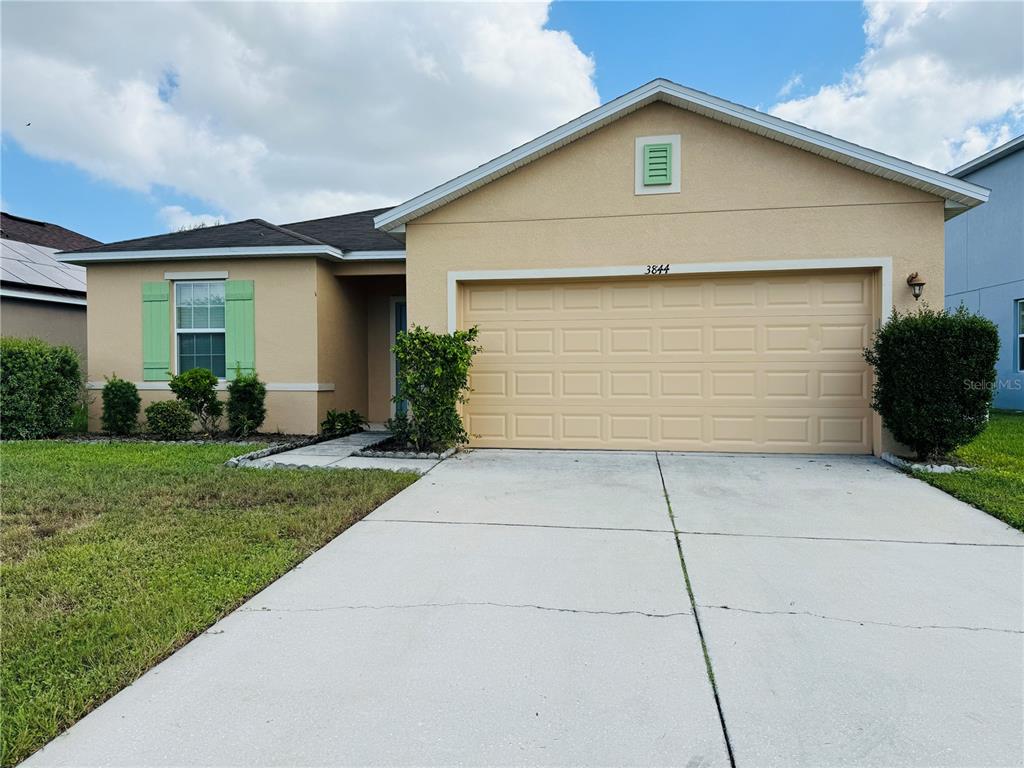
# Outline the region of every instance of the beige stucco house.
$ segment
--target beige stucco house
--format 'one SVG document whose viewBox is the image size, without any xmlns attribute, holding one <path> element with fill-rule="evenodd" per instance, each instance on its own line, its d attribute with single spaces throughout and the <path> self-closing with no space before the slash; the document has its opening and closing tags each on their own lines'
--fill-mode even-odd
<svg viewBox="0 0 1024 768">
<path fill-rule="evenodd" d="M 200 364 L 226 376 L 253 367 L 269 385 L 267 429 L 312 433 L 328 408 L 355 408 L 376 422 L 391 415 L 395 376 L 389 345 L 407 321 L 442 331 L 478 325 L 483 349 L 476 358 L 464 418 L 476 446 L 785 452 L 876 453 L 891 446 L 869 404 L 871 376 L 861 351 L 890 309 L 915 306 L 907 276 L 915 272 L 927 281 L 924 299 L 943 302 L 944 220 L 987 200 L 984 188 L 659 79 L 394 208 L 277 226 L 256 220 L 85 249 L 62 257 L 90 268 L 89 378 L 95 388 L 111 373 L 136 381 L 146 401 L 168 397 L 166 373 Z"/>
</svg>

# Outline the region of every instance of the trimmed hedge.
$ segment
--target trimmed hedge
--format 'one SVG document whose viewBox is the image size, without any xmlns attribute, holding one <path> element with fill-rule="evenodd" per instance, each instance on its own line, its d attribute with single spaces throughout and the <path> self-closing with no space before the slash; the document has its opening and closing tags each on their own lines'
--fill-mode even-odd
<svg viewBox="0 0 1024 768">
<path fill-rule="evenodd" d="M 872 346 L 864 350 L 864 358 L 876 369 L 872 406 L 896 439 L 913 450 L 919 460 L 943 456 L 978 436 L 986 427 L 996 380 L 995 366 L 1000 352 L 997 326 L 985 317 L 971 313 L 961 306 L 955 311 L 933 310 L 925 306 L 914 313 L 902 314 L 894 310 L 892 316 L 875 334 Z"/>
<path fill-rule="evenodd" d="M 266 386 L 254 372 L 249 374 L 238 374 L 227 386 L 228 397 L 227 414 L 229 430 L 232 435 L 243 438 L 256 431 L 262 426 L 266 417 Z"/>
<path fill-rule="evenodd" d="M 165 440 L 181 440 L 190 434 L 194 418 L 192 413 L 185 404 L 177 400 L 166 400 L 152 403 L 145 410 L 147 426 L 147 430 Z"/>
<path fill-rule="evenodd" d="M 104 430 L 112 435 L 125 436 L 133 433 L 137 430 L 141 401 L 138 391 L 134 383 L 118 378 L 116 374 L 107 380 L 102 391 L 102 425 Z"/>
<path fill-rule="evenodd" d="M 37 339 L 5 338 L 0 339 L 0 435 L 5 439 L 32 439 L 54 437 L 71 431 L 76 410 L 81 401 L 82 381 L 79 360 L 74 350 L 66 345 L 56 346 Z"/>
<path fill-rule="evenodd" d="M 169 387 L 179 401 L 186 405 L 198 421 L 201 431 L 210 435 L 215 435 L 219 428 L 219 421 L 223 413 L 223 403 L 217 398 L 216 389 L 219 380 L 210 370 L 203 368 L 195 368 L 171 377 Z"/>
</svg>

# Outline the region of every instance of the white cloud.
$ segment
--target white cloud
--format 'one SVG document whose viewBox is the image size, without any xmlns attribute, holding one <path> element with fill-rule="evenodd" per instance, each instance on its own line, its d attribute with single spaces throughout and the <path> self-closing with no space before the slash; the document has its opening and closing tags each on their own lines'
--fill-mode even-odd
<svg viewBox="0 0 1024 768">
<path fill-rule="evenodd" d="M 800 74 L 796 74 L 792 76 L 781 86 L 776 95 L 781 98 L 783 98 L 789 95 L 803 84 L 803 76 Z"/>
<path fill-rule="evenodd" d="M 206 213 L 195 214 L 178 205 L 169 205 L 161 208 L 158 213 L 158 217 L 167 227 L 169 231 L 177 231 L 205 226 L 211 226 L 225 223 L 222 216 Z"/>
<path fill-rule="evenodd" d="M 421 192 L 598 105 L 592 62 L 565 33 L 546 29 L 546 4 L 54 3 L 5 3 L 2 33 L 2 103 L 5 131 L 31 154 L 76 165 L 100 178 L 143 192 L 163 185 L 198 199 L 232 219 L 257 216 L 280 222 L 391 204 Z M 160 213 L 165 222 L 192 215 L 185 210 Z"/>
<path fill-rule="evenodd" d="M 1021 44 L 1021 31 L 1024 27 L 1024 3 L 881 2 L 866 4 L 866 51 L 858 65 L 839 82 L 821 87 L 814 95 L 780 102 L 770 110 L 775 115 L 932 168 L 947 170 L 984 152 L 1024 130 L 1024 48 Z"/>
</svg>

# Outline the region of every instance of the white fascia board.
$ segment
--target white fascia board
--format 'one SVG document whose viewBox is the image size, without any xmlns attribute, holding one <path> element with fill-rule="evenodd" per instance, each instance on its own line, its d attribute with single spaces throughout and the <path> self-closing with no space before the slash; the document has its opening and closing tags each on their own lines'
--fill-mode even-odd
<svg viewBox="0 0 1024 768">
<path fill-rule="evenodd" d="M 87 304 L 86 298 L 69 297 L 37 292 L 17 290 L 4 288 L 0 290 L 0 297 L 5 298 L 11 298 L 51 303 L 66 304 L 85 307 Z"/>
<path fill-rule="evenodd" d="M 343 253 L 341 257 L 343 261 L 396 261 L 405 260 L 406 256 L 406 251 L 402 250 L 380 251 L 347 251 Z"/>
<path fill-rule="evenodd" d="M 942 197 L 971 206 L 986 202 L 990 193 L 987 189 L 842 140 L 660 78 L 640 87 L 481 166 L 393 208 L 373 219 L 376 229 L 389 231 L 482 185 L 652 102 L 660 100 L 800 148 L 873 174 L 897 181 Z"/>
<path fill-rule="evenodd" d="M 226 247 L 222 248 L 119 251 L 59 254 L 55 258 L 62 263 L 83 264 L 98 262 L 176 260 L 214 259 L 221 258 L 253 258 L 303 256 L 322 256 L 340 260 L 343 252 L 331 246 L 307 245 L 298 246 Z"/>
</svg>

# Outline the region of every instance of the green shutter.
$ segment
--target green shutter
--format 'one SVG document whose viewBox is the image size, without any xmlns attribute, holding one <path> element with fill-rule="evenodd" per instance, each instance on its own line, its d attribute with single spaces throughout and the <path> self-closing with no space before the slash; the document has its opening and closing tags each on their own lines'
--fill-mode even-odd
<svg viewBox="0 0 1024 768">
<path fill-rule="evenodd" d="M 168 281 L 143 282 L 142 290 L 143 381 L 169 381 L 171 364 L 170 285 Z"/>
<path fill-rule="evenodd" d="M 237 370 L 244 374 L 255 372 L 255 325 L 254 302 L 254 283 L 250 280 L 226 280 L 225 285 L 225 346 L 226 374 L 229 379 L 235 377 Z"/>
<path fill-rule="evenodd" d="M 660 143 L 656 144 L 645 144 L 643 148 L 644 176 L 644 186 L 667 185 L 672 184 L 672 145 L 668 143 Z"/>
</svg>

